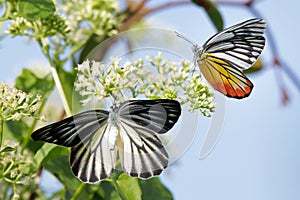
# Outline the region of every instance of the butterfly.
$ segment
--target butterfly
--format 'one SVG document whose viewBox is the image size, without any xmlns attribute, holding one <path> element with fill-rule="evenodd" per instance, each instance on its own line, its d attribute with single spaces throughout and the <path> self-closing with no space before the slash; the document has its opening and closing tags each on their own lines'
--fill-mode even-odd
<svg viewBox="0 0 300 200">
<path fill-rule="evenodd" d="M 177 36 L 187 41 L 193 45 L 194 59 L 195 62 L 199 67 L 202 73 L 210 85 L 216 90 L 231 98 L 241 99 L 249 96 L 253 88 L 253 84 L 242 71 L 251 67 L 260 55 L 265 45 L 265 39 L 263 35 L 266 27 L 266 22 L 262 19 L 254 18 L 232 26 L 216 34 L 207 40 L 202 47 L 199 46 L 187 38 L 176 32 Z"/>
<path fill-rule="evenodd" d="M 95 183 L 110 176 L 116 167 L 117 158 L 119 158 L 122 170 L 130 176 L 146 179 L 158 175 L 167 167 L 169 158 L 166 149 L 156 134 L 163 134 L 169 131 L 175 124 L 178 120 L 181 114 L 181 106 L 177 100 L 159 99 L 157 100 L 129 100 L 122 103 L 118 106 L 112 106 L 109 111 L 103 110 L 88 110 L 41 128 L 33 132 L 31 136 L 34 140 L 39 140 L 60 145 L 67 147 L 71 147 L 70 160 L 71 169 L 74 175 L 79 178 L 82 182 Z"/>
</svg>

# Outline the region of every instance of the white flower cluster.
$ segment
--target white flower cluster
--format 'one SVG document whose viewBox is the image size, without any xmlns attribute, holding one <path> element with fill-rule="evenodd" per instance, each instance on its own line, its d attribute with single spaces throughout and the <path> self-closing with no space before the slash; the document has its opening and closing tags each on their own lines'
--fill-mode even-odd
<svg viewBox="0 0 300 200">
<path fill-rule="evenodd" d="M 0 176 L 2 181 L 1 183 L 2 185 L 0 189 L 1 194 L 5 194 L 7 191 L 4 190 L 8 188 L 7 186 L 11 184 L 13 189 L 14 190 L 10 191 L 13 195 L 12 194 L 13 199 L 19 199 L 20 196 L 17 185 L 23 185 L 28 187 L 31 181 L 35 180 L 38 177 L 34 177 L 33 173 L 34 165 L 32 161 L 33 158 L 29 152 L 25 150 L 21 152 L 21 147 L 19 143 L 8 141 L 4 141 L 2 148 L 0 150 Z"/>
<path fill-rule="evenodd" d="M 213 97 L 205 83 L 201 80 L 200 75 L 195 72 L 191 76 L 194 66 L 189 64 L 186 60 L 180 63 L 167 61 L 162 59 L 162 53 L 159 52 L 158 55 L 153 58 L 146 56 L 146 63 L 141 59 L 131 62 L 126 62 L 120 66 L 121 59 L 119 58 L 111 59 L 111 64 L 105 65 L 104 63 L 87 60 L 78 66 L 78 75 L 75 84 L 75 90 L 80 92 L 84 99 L 81 101 L 85 106 L 94 96 L 99 102 L 104 99 L 111 97 L 118 103 L 131 98 L 138 98 L 159 99 L 163 98 L 180 100 L 181 104 L 189 103 L 191 112 L 198 110 L 205 116 L 210 116 L 214 108 Z"/>
<path fill-rule="evenodd" d="M 118 13 L 119 11 L 118 1 L 114 0 L 87 0 L 67 1 L 63 0 L 61 1 L 55 0 L 56 10 L 54 14 L 46 18 L 38 18 L 34 20 L 29 20 L 19 15 L 18 10 L 10 10 L 10 23 L 7 32 L 5 33 L 13 35 L 11 36 L 23 35 L 35 38 L 41 45 L 45 53 L 51 48 L 51 53 L 58 56 L 65 55 L 73 55 L 94 35 L 101 37 L 111 36 L 117 34 L 118 25 L 122 19 Z"/>
<path fill-rule="evenodd" d="M 37 95 L 34 99 L 31 94 L 28 94 L 18 89 L 9 87 L 8 85 L 2 82 L 0 82 L 0 117 L 1 121 L 16 120 L 16 121 L 20 120 L 23 116 L 26 116 L 37 117 L 36 113 L 39 107 L 39 104 L 41 100 L 41 95 Z M 44 120 L 44 116 L 39 119 Z"/>
<path fill-rule="evenodd" d="M 126 62 L 122 67 L 119 67 L 120 63 L 120 59 L 111 59 L 111 63 L 107 66 L 102 63 L 88 60 L 79 65 L 78 66 L 78 74 L 77 79 L 74 85 L 75 86 L 75 90 L 80 92 L 80 93 L 85 99 L 80 102 L 84 105 L 86 104 L 91 100 L 93 96 L 97 96 L 97 101 L 100 101 L 105 98 L 112 97 L 117 102 L 125 100 L 128 98 L 135 98 L 145 90 L 144 80 L 151 80 L 152 74 L 143 67 L 143 60 L 136 61 L 135 63 Z M 126 92 L 130 92 L 130 95 L 125 95 Z"/>
<path fill-rule="evenodd" d="M 57 4 L 57 9 L 59 13 L 63 13 L 67 17 L 66 22 L 70 30 L 74 30 L 69 33 L 70 37 L 69 38 L 75 41 L 80 42 L 84 39 L 85 40 L 87 35 L 96 34 L 100 36 L 106 34 L 110 36 L 117 34 L 116 28 L 119 23 L 118 19 L 115 15 L 119 8 L 118 2 L 115 0 L 77 0 L 75 4 L 74 1 L 62 1 L 61 5 Z"/>
</svg>

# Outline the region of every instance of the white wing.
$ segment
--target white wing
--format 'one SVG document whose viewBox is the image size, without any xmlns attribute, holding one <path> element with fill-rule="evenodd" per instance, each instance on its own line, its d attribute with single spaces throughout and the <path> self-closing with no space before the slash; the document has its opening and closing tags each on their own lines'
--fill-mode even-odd
<svg viewBox="0 0 300 200">
<path fill-rule="evenodd" d="M 242 70 L 249 68 L 257 59 L 261 53 L 264 47 L 265 43 L 265 39 L 263 36 L 266 26 L 266 22 L 262 19 L 255 18 L 246 21 L 232 26 L 213 36 L 204 44 L 200 55 L 207 53 L 219 58 L 239 69 Z"/>
<path fill-rule="evenodd" d="M 109 138 L 113 128 L 115 128 L 107 124 L 103 126 L 93 135 L 77 145 L 71 148 L 70 162 L 72 170 L 75 176 L 77 176 L 80 180 L 84 182 L 95 183 L 108 177 L 111 175 L 115 168 L 116 158 L 116 149 L 111 149 L 111 143 Z"/>
<path fill-rule="evenodd" d="M 91 111 L 86 111 L 60 121 L 41 128 L 32 133 L 32 138 L 35 140 L 41 140 L 46 142 L 53 143 L 71 148 L 70 162 L 72 171 L 81 181 L 85 182 L 94 183 L 110 176 L 115 166 L 116 154 L 116 150 L 111 148 L 109 137 L 112 127 L 107 124 L 108 116 L 108 112 L 101 110 L 89 110 Z"/>
<path fill-rule="evenodd" d="M 146 179 L 160 174 L 168 164 L 168 154 L 159 138 L 154 134 L 159 133 L 164 133 L 171 129 L 177 121 L 181 113 L 181 108 L 179 102 L 173 100 L 160 99 L 162 100 L 136 100 L 128 101 L 121 105 L 119 112 L 121 122 L 120 123 L 120 131 L 121 139 L 119 144 L 118 144 L 121 163 L 124 172 L 132 176 Z"/>
</svg>

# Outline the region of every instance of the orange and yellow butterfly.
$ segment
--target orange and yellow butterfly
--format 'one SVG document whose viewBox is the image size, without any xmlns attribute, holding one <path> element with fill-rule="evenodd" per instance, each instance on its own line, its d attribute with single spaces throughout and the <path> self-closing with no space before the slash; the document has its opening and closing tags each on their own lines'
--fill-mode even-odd
<svg viewBox="0 0 300 200">
<path fill-rule="evenodd" d="M 242 71 L 251 67 L 260 55 L 265 45 L 265 39 L 263 35 L 266 27 L 266 22 L 262 19 L 254 18 L 232 26 L 214 35 L 201 47 L 180 34 L 176 32 L 176 35 L 187 41 L 193 45 L 194 60 L 200 68 L 201 72 L 212 87 L 216 90 L 231 98 L 241 99 L 249 96 L 253 88 L 253 84 L 245 75 Z"/>
</svg>

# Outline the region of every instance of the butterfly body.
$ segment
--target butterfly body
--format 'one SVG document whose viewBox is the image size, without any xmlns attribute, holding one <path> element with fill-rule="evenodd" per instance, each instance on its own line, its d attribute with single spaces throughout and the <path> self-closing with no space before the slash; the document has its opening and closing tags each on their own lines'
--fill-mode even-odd
<svg viewBox="0 0 300 200">
<path fill-rule="evenodd" d="M 32 133 L 33 140 L 40 140 L 68 147 L 71 147 L 70 162 L 73 173 L 83 182 L 95 183 L 110 176 L 116 167 L 116 159 L 119 158 L 121 162 L 121 167 L 124 172 L 132 176 L 142 178 L 149 178 L 156 175 L 159 175 L 168 164 L 168 154 L 159 138 L 155 134 L 163 134 L 170 130 L 178 120 L 181 113 L 180 103 L 174 100 L 161 99 L 159 100 L 134 100 L 126 101 L 118 106 L 113 106 L 110 111 L 100 110 L 91 110 L 80 113 L 55 123 L 48 125 L 37 130 Z"/>
<path fill-rule="evenodd" d="M 109 113 L 108 120 L 108 124 L 110 132 L 109 137 L 110 150 L 113 150 L 115 147 L 119 133 L 120 130 L 119 127 L 120 120 L 119 119 L 118 114 L 113 107 Z"/>
<path fill-rule="evenodd" d="M 230 27 L 216 34 L 206 41 L 202 47 L 195 44 L 178 33 L 178 36 L 193 44 L 194 60 L 199 67 L 201 72 L 212 87 L 216 90 L 231 98 L 241 99 L 249 96 L 253 88 L 253 84 L 242 71 L 251 67 L 261 54 L 265 44 L 265 39 L 263 36 L 266 26 L 266 22 L 262 19 L 255 18 L 243 22 Z"/>
</svg>

